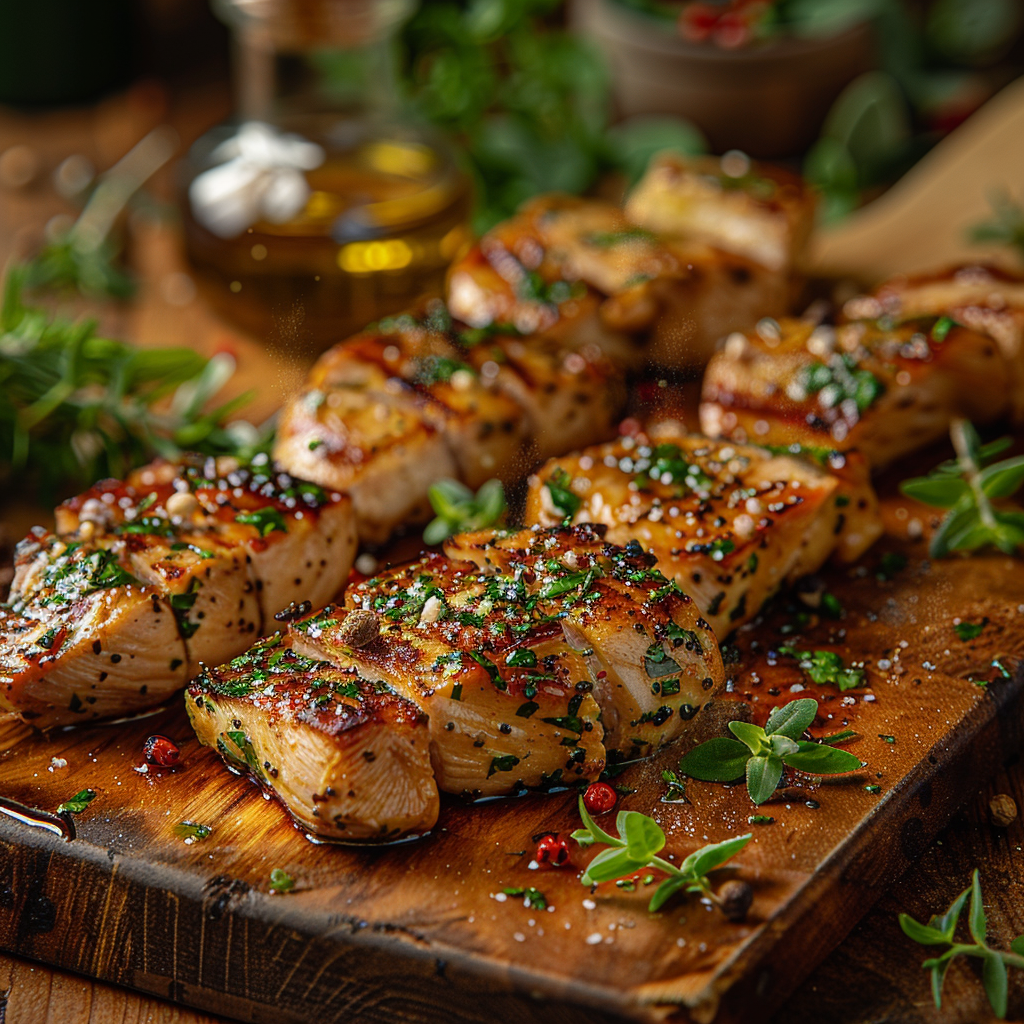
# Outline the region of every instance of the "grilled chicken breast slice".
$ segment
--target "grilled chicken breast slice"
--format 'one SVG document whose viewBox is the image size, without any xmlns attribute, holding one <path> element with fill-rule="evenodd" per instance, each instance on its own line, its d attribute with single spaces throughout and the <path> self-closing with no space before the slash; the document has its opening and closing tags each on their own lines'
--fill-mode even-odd
<svg viewBox="0 0 1024 1024">
<path fill-rule="evenodd" d="M 353 669 L 338 668 L 310 650 L 310 640 L 304 633 L 289 629 L 270 636 L 224 666 L 207 669 L 188 685 L 185 706 L 200 742 L 217 750 L 231 767 L 249 775 L 280 799 L 300 827 L 318 837 L 352 842 L 381 841 L 428 831 L 436 824 L 439 807 L 438 791 L 431 766 L 426 718 L 419 709 L 381 684 L 367 682 Z"/>
<path fill-rule="evenodd" d="M 138 575 L 174 596 L 191 643 L 202 645 L 192 655 L 192 662 L 219 663 L 244 649 L 245 641 L 269 624 L 277 611 L 301 600 L 322 604 L 335 596 L 349 575 L 356 549 L 355 525 L 349 498 L 274 469 L 265 455 L 259 455 L 247 466 L 234 459 L 191 457 L 175 462 L 159 461 L 132 472 L 124 482 L 106 480 L 56 509 L 57 533 L 75 539 L 109 536 L 121 540 Z M 222 650 L 207 650 L 208 645 L 220 642 Z"/>
<path fill-rule="evenodd" d="M 681 735 L 725 680 L 715 636 L 691 599 L 652 567 L 653 561 L 636 543 L 622 549 L 604 540 L 605 527 L 585 525 L 572 528 L 533 529 L 505 532 L 484 531 L 454 536 L 444 545 L 447 557 L 473 563 L 489 584 L 488 593 L 501 595 L 502 617 L 513 637 L 531 619 L 558 623 L 567 642 L 587 661 L 594 698 L 600 707 L 605 746 L 610 755 L 641 756 Z M 492 630 L 493 639 L 481 638 L 479 643 L 502 644 Z"/>
<path fill-rule="evenodd" d="M 904 319 L 946 315 L 961 324 L 994 339 L 1002 350 L 1010 375 L 1011 410 L 1017 423 L 1024 422 L 1024 277 L 991 266 L 966 265 L 935 273 L 895 277 L 881 284 L 872 294 L 851 299 L 843 306 L 844 317 L 849 320 L 872 320 L 887 316 L 897 322 Z"/>
<path fill-rule="evenodd" d="M 436 421 L 427 414 L 422 396 L 400 379 L 390 376 L 382 367 L 354 358 L 342 344 L 325 353 L 311 371 L 307 389 L 287 402 L 280 416 L 273 458 L 291 472 L 324 486 L 348 493 L 352 499 L 358 536 L 363 542 L 382 543 L 402 524 L 424 520 L 429 514 L 428 487 L 437 479 L 457 476 L 457 463 Z"/>
<path fill-rule="evenodd" d="M 564 520 L 603 524 L 610 542 L 623 545 L 636 541 L 657 560 L 657 568 L 691 596 L 719 638 L 755 617 L 766 600 L 794 579 L 817 570 L 839 544 L 850 503 L 836 478 L 811 461 L 750 446 L 712 440 L 664 425 L 653 439 L 642 433 L 548 462 L 530 478 L 525 520 L 547 527 Z M 859 526 L 860 543 L 866 546 L 882 532 L 875 505 L 871 526 Z"/>
<path fill-rule="evenodd" d="M 667 240 L 702 243 L 751 260 L 769 270 L 788 274 L 798 269 L 814 221 L 815 205 L 813 192 L 797 175 L 769 164 L 751 163 L 733 153 L 726 157 L 687 157 L 666 151 L 653 159 L 644 175 L 628 196 L 624 208 L 627 219 Z"/>
<path fill-rule="evenodd" d="M 599 708 L 590 692 L 591 677 L 584 659 L 565 642 L 561 630 L 523 615 L 515 630 L 501 614 L 506 605 L 499 592 L 505 584 L 484 579 L 475 566 L 434 554 L 351 588 L 345 598 L 348 609 L 374 610 L 382 623 L 379 639 L 358 649 L 348 642 L 344 620 L 330 614 L 320 636 L 334 663 L 353 667 L 366 678 L 386 684 L 429 715 L 432 759 L 438 785 L 444 791 L 477 797 L 503 795 L 527 788 L 544 789 L 574 781 L 596 779 L 606 762 Z"/>
<path fill-rule="evenodd" d="M 519 404 L 531 439 L 530 452 L 532 462 L 613 436 L 626 402 L 626 386 L 623 373 L 606 358 L 597 346 L 568 347 L 549 336 L 522 338 L 513 335 L 497 334 L 467 350 L 466 358 L 482 376 Z"/>
<path fill-rule="evenodd" d="M 0 608 L 0 709 L 19 714 L 23 720 L 40 729 L 129 713 L 158 703 L 187 682 L 188 658 L 173 609 L 164 595 L 135 577 L 124 550 L 65 540 L 38 528 L 17 546 L 16 572 L 7 604 Z"/>
<path fill-rule="evenodd" d="M 859 321 L 834 328 L 804 320 L 762 321 L 754 332 L 731 334 L 709 364 L 703 382 L 700 416 L 702 431 L 711 436 L 778 445 L 799 444 L 844 450 L 856 447 L 875 470 L 946 434 L 951 419 L 957 415 L 987 423 L 1006 412 L 1009 401 L 1008 377 L 1001 352 L 992 338 L 942 318 L 930 317 L 891 325 L 886 321 Z"/>
</svg>

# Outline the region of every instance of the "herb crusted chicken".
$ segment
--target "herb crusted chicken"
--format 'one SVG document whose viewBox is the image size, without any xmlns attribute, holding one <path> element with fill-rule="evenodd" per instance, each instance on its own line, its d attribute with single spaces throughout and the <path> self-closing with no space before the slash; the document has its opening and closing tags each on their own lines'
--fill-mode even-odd
<svg viewBox="0 0 1024 1024">
<path fill-rule="evenodd" d="M 351 780 L 367 777 L 363 750 L 349 744 L 343 727 L 329 740 L 328 774 L 307 770 L 297 797 L 295 765 L 272 760 L 267 736 L 347 694 L 386 703 L 397 724 L 378 713 L 372 724 L 359 724 L 368 738 L 379 730 L 401 732 L 401 737 L 374 740 L 372 764 L 386 774 L 388 759 L 399 758 L 395 784 L 422 792 L 407 749 L 421 720 L 428 738 L 432 776 L 439 790 L 473 797 L 495 796 L 596 778 L 608 761 L 643 756 L 681 735 L 725 680 L 717 642 L 693 602 L 656 570 L 637 544 L 622 548 L 608 543 L 599 526 L 469 533 L 451 539 L 443 554 L 434 553 L 349 587 L 344 610 L 332 607 L 289 628 L 286 648 L 318 660 L 298 696 L 291 674 L 283 680 L 265 674 L 262 648 L 196 680 L 188 690 L 189 709 L 201 739 L 267 783 L 264 755 L 288 784 L 270 783 L 301 823 L 321 835 L 339 836 L 321 810 L 314 820 L 308 812 L 327 793 L 361 792 Z M 382 828 L 379 800 L 370 797 L 360 809 L 351 796 L 343 816 L 347 839 L 369 838 L 428 828 L 429 806 L 408 822 L 390 814 Z M 241 675 L 246 697 L 223 712 L 203 712 L 208 700 L 223 708 L 223 680 Z M 250 764 L 225 737 L 227 730 L 255 751 Z"/>
<path fill-rule="evenodd" d="M 274 613 L 300 597 L 328 601 L 345 581 L 355 554 L 355 537 L 349 499 L 271 469 L 263 456 L 250 465 L 200 458 L 155 463 L 134 472 L 124 481 L 106 480 L 57 508 L 55 533 L 35 529 L 17 548 L 15 575 L 7 604 L 0 608 L 0 707 L 39 728 L 131 713 L 161 701 L 199 670 L 200 662 L 216 663 L 240 653 L 271 624 Z"/>
</svg>

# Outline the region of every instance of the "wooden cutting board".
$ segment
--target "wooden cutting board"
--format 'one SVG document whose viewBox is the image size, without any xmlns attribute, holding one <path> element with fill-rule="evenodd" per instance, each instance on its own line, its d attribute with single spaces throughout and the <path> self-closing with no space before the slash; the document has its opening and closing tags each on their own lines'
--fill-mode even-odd
<svg viewBox="0 0 1024 1024">
<path fill-rule="evenodd" d="M 1016 562 L 999 556 L 928 563 L 922 542 L 906 541 L 907 527 L 923 509 L 895 497 L 884 503 L 891 536 L 855 569 L 829 570 L 826 583 L 847 607 L 843 621 L 820 623 L 801 635 L 808 648 L 832 641 L 848 662 L 864 660 L 871 688 L 851 694 L 808 684 L 790 658 L 768 666 L 765 652 L 784 640 L 785 608 L 739 638 L 742 660 L 731 667 L 732 689 L 710 731 L 743 701 L 762 722 L 772 705 L 809 694 L 821 698 L 831 718 L 826 733 L 852 728 L 862 736 L 851 748 L 868 764 L 862 777 L 822 784 L 797 776 L 760 810 L 751 805 L 742 788 L 689 782 L 689 803 L 663 803 L 662 769 L 675 767 L 679 749 L 624 770 L 614 783 L 632 790 L 619 805 L 655 815 L 668 835 L 667 849 L 679 859 L 700 845 L 750 830 L 756 837 L 736 860 L 735 875 L 752 882 L 756 898 L 747 922 L 735 925 L 691 897 L 654 916 L 645 911 L 650 889 L 603 885 L 593 894 L 579 882 L 580 853 L 568 869 L 530 870 L 534 836 L 576 828 L 575 795 L 532 796 L 477 805 L 446 801 L 437 831 L 425 840 L 370 851 L 312 844 L 291 825 L 281 808 L 191 739 L 182 709 L 176 706 L 143 720 L 35 738 L 0 757 L 0 793 L 22 804 L 48 810 L 86 786 L 99 794 L 77 821 L 73 842 L 0 814 L 0 948 L 245 1021 L 401 1022 L 605 1022 L 624 1016 L 639 1020 L 750 1021 L 765 1018 L 846 933 L 1020 741 L 1022 674 L 1006 678 L 990 664 L 994 657 L 1011 670 L 1024 650 L 1024 579 Z M 143 739 L 157 731 L 181 741 L 183 765 L 141 773 Z M 892 581 L 875 578 L 885 548 L 905 550 L 911 561 Z M 549 910 L 531 910 L 501 890 L 530 885 L 545 893 Z M 187 846 L 172 830 L 183 819 L 212 826 L 209 838 Z M 278 866 L 297 878 L 296 891 L 285 896 L 269 892 L 269 873 Z M 953 627 L 957 619 L 988 622 L 978 639 L 961 641 Z M 748 825 L 754 812 L 772 816 L 772 825 Z"/>
</svg>

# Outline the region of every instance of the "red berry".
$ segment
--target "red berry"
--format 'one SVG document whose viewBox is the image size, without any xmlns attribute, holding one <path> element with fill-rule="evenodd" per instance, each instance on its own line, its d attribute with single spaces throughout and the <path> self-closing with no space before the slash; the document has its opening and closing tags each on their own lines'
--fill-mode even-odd
<svg viewBox="0 0 1024 1024">
<path fill-rule="evenodd" d="M 166 736 L 160 735 L 152 735 L 145 741 L 143 750 L 146 761 L 151 764 L 163 767 L 172 767 L 178 763 L 180 756 L 180 752 L 178 746 Z"/>
<path fill-rule="evenodd" d="M 568 843 L 563 837 L 556 835 L 545 835 L 539 841 L 536 850 L 535 859 L 540 864 L 547 864 L 558 868 L 568 862 L 570 853 Z"/>
<path fill-rule="evenodd" d="M 736 49 L 748 43 L 753 37 L 751 27 L 744 15 L 739 13 L 729 13 L 722 16 L 714 27 L 714 40 L 721 47 L 725 49 Z"/>
<path fill-rule="evenodd" d="M 679 28 L 682 35 L 690 41 L 699 42 L 707 39 L 715 27 L 721 15 L 719 10 L 714 5 L 698 2 L 688 3 L 682 12 L 679 21 Z"/>
<path fill-rule="evenodd" d="M 617 803 L 617 795 L 614 789 L 609 784 L 602 782 L 595 782 L 588 786 L 583 796 L 584 804 L 589 813 L 593 815 L 599 815 L 611 811 Z"/>
</svg>

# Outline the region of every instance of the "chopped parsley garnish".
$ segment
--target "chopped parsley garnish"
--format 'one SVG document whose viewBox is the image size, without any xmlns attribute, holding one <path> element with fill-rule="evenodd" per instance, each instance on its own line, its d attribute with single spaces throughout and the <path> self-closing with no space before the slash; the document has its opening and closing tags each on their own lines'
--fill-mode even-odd
<svg viewBox="0 0 1024 1024">
<path fill-rule="evenodd" d="M 656 481 L 666 485 L 675 484 L 679 488 L 684 488 L 697 492 L 708 492 L 712 485 L 712 481 L 701 469 L 698 465 L 688 462 L 685 458 L 682 450 L 678 445 L 666 443 L 656 446 L 651 454 L 649 463 L 645 464 L 646 460 L 637 460 L 637 465 L 640 470 L 635 477 L 636 483 L 641 488 L 652 481 Z"/>
<path fill-rule="evenodd" d="M 195 604 L 201 582 L 197 577 L 193 577 L 186 592 L 171 595 L 168 600 L 173 612 L 182 638 L 186 640 L 191 638 L 200 627 L 200 623 L 191 621 L 187 615 Z"/>
<path fill-rule="evenodd" d="M 979 623 L 974 623 L 963 621 L 957 623 L 954 627 L 959 639 L 963 641 L 968 641 L 977 638 L 983 632 L 989 621 L 987 617 Z"/>
<path fill-rule="evenodd" d="M 286 893 L 293 890 L 296 883 L 295 878 L 280 868 L 274 868 L 271 872 L 269 886 L 271 890 L 277 893 Z"/>
<path fill-rule="evenodd" d="M 833 685 L 844 691 L 864 686 L 866 678 L 864 669 L 860 667 L 847 667 L 841 657 L 833 651 L 824 650 L 806 651 L 787 646 L 778 647 L 778 654 L 797 658 L 800 667 L 812 681 L 820 685 Z"/>
<path fill-rule="evenodd" d="M 287 528 L 283 517 L 277 509 L 270 505 L 255 511 L 237 513 L 234 521 L 247 525 L 253 526 L 258 530 L 260 537 L 266 537 L 273 531 L 287 532 Z"/>
<path fill-rule="evenodd" d="M 95 791 L 91 789 L 83 789 L 68 800 L 61 803 L 56 810 L 58 814 L 68 813 L 73 814 L 78 814 L 83 812 L 97 795 Z"/>
<path fill-rule="evenodd" d="M 814 362 L 802 368 L 797 378 L 798 387 L 807 394 L 816 394 L 820 405 L 826 408 L 832 408 L 852 400 L 859 414 L 865 412 L 885 391 L 884 386 L 871 371 L 858 368 L 856 359 L 847 353 L 834 353 L 827 362 Z"/>
<path fill-rule="evenodd" d="M 558 468 L 544 484 L 548 492 L 553 506 L 567 519 L 571 519 L 578 511 L 581 505 L 581 500 L 571 489 L 571 478 L 566 470 Z"/>
<path fill-rule="evenodd" d="M 174 835 L 182 840 L 189 845 L 205 839 L 211 834 L 212 830 L 211 826 L 188 820 L 183 820 L 175 825 L 173 828 Z"/>
<path fill-rule="evenodd" d="M 511 771 L 514 767 L 520 763 L 520 759 L 514 755 L 509 754 L 495 757 L 491 761 L 487 775 L 488 779 L 497 772 L 504 772 Z"/>
<path fill-rule="evenodd" d="M 505 895 L 514 897 L 519 896 L 524 896 L 524 904 L 528 909 L 537 910 L 546 910 L 548 905 L 545 895 L 540 891 L 533 887 L 509 887 L 502 890 Z"/>
</svg>

